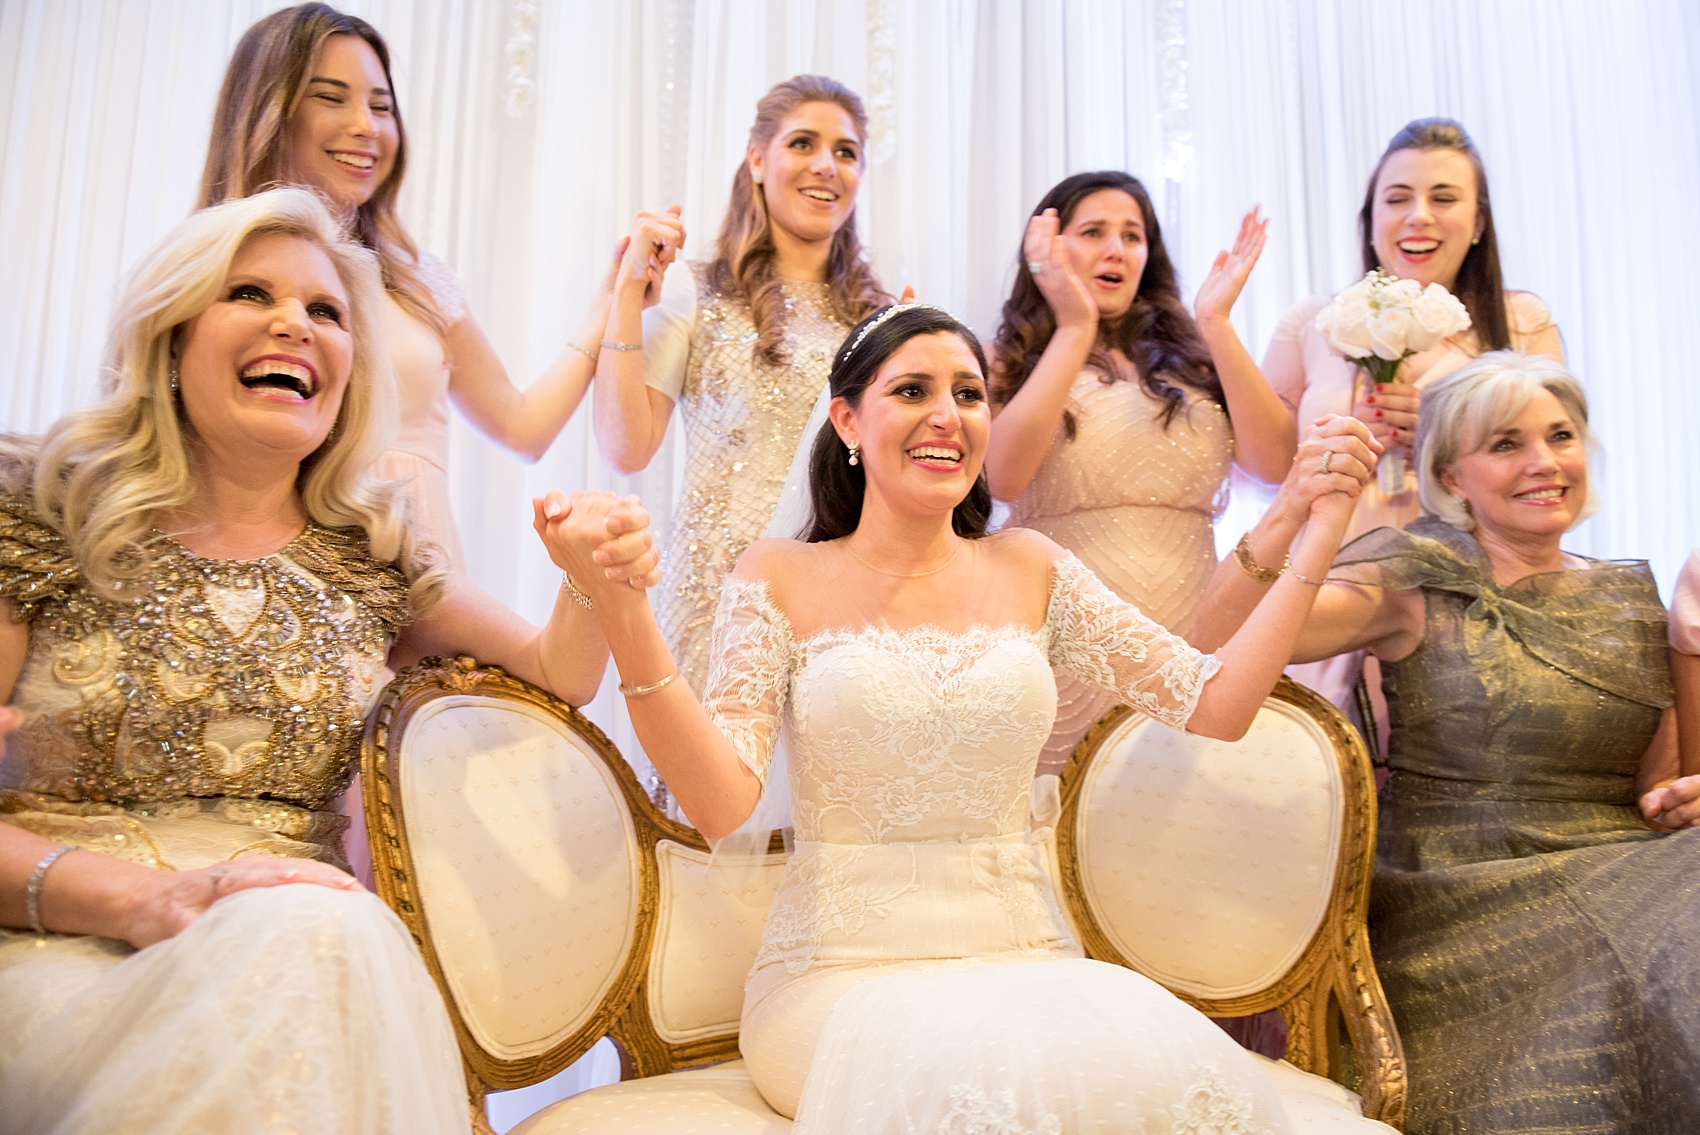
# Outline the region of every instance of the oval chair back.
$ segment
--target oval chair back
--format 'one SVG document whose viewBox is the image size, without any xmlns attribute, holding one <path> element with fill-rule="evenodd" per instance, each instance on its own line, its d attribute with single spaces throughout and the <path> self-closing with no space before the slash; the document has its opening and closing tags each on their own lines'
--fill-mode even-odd
<svg viewBox="0 0 1700 1135">
<path fill-rule="evenodd" d="M 1231 744 L 1176 731 L 1124 706 L 1113 710 L 1081 741 L 1063 774 L 1057 853 L 1065 904 L 1088 956 L 1135 968 L 1212 1017 L 1239 1017 L 1279 1008 L 1288 1026 L 1286 1060 L 1302 1070 L 1351 1082 L 1364 1098 L 1365 1113 L 1398 1126 L 1404 1108 L 1405 1066 L 1396 1031 L 1370 957 L 1365 920 L 1375 841 L 1375 787 L 1362 739 L 1333 706 L 1315 693 L 1283 677 L 1243 740 Z"/>
</svg>

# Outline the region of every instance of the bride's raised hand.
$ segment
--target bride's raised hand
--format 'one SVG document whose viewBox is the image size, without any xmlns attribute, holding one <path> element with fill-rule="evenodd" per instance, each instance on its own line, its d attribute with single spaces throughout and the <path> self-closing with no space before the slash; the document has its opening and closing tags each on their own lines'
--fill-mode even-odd
<svg viewBox="0 0 1700 1135">
<path fill-rule="evenodd" d="M 1376 462 L 1384 447 L 1361 421 L 1350 416 L 1325 415 L 1315 421 L 1300 442 L 1295 458 L 1271 506 L 1301 524 L 1320 510 L 1352 509 L 1361 491 L 1373 475 Z"/>
<path fill-rule="evenodd" d="M 1023 242 L 1024 263 L 1054 315 L 1059 326 L 1095 326 L 1099 317 L 1097 305 L 1085 283 L 1075 271 L 1070 258 L 1067 239 L 1060 234 L 1060 221 L 1056 209 L 1048 209 L 1029 220 Z"/>
<path fill-rule="evenodd" d="M 534 499 L 534 525 L 554 565 L 561 568 L 580 590 L 600 598 L 625 580 L 611 580 L 596 555 L 612 542 L 610 566 L 623 573 L 627 554 L 641 560 L 648 540 L 647 514 L 633 515 L 629 505 L 612 525 L 609 520 L 622 499 L 609 492 L 581 491 L 568 495 L 552 489 L 546 496 Z M 628 531 L 625 526 L 638 520 L 643 523 Z M 629 538 L 623 546 L 618 543 L 622 537 Z"/>
<path fill-rule="evenodd" d="M 644 589 L 659 583 L 659 553 L 649 527 L 649 515 L 637 495 L 628 495 L 618 500 L 610 509 L 605 520 L 606 539 L 591 556 L 602 569 L 604 577 L 613 582 L 623 582 L 636 589 Z"/>
<path fill-rule="evenodd" d="M 1243 217 L 1233 248 L 1218 253 L 1210 271 L 1197 292 L 1194 305 L 1195 319 L 1201 323 L 1227 319 L 1264 247 L 1269 221 L 1260 217 L 1260 207 L 1255 207 Z"/>
</svg>

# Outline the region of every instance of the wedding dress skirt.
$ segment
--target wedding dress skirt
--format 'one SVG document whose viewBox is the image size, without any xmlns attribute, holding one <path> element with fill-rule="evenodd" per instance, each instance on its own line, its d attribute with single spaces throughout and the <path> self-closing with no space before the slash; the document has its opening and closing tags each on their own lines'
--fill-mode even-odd
<svg viewBox="0 0 1700 1135">
<path fill-rule="evenodd" d="M 1100 686 L 1170 726 L 1183 726 L 1216 662 L 1152 624 L 1067 555 L 1056 563 L 1045 625 L 893 629 L 876 626 L 827 630 L 798 641 L 764 583 L 732 577 L 723 596 L 706 705 L 751 770 L 765 776 L 783 727 L 796 840 L 746 991 L 739 1043 L 756 1086 L 775 1109 L 795 1117 L 798 1135 L 1076 1135 L 1285 1133 L 1288 1120 L 1257 1063 L 1208 1020 L 1147 979 L 1120 967 L 1084 960 L 1059 909 L 1040 851 L 1050 832 L 1029 822 L 1035 762 L 1056 718 L 1054 669 Z"/>
<path fill-rule="evenodd" d="M 304 884 L 241 891 L 220 900 L 182 933 L 140 951 L 108 938 L 0 933 L 0 1135 L 116 1135 L 169 1132 L 226 1135 L 369 1133 L 428 1135 L 468 1132 L 468 1111 L 455 1040 L 441 1002 L 403 925 L 375 896 Z"/>
</svg>

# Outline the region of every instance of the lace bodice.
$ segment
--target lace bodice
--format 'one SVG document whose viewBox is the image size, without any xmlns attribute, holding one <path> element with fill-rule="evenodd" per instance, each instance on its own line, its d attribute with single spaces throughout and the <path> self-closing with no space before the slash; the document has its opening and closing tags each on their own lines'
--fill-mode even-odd
<svg viewBox="0 0 1700 1135">
<path fill-rule="evenodd" d="M 1168 725 L 1183 727 L 1216 663 L 1115 597 L 1070 555 L 1056 562 L 1045 622 L 1037 631 L 1020 625 L 976 626 L 956 633 L 925 625 L 905 630 L 869 627 L 824 630 L 798 642 L 764 581 L 729 579 L 718 616 L 706 705 L 745 763 L 765 778 L 782 724 L 789 735 L 790 781 L 797 840 L 849 845 L 986 838 L 1024 831 L 1037 753 L 1050 731 L 1055 710 L 1053 667 L 1107 690 Z"/>
</svg>

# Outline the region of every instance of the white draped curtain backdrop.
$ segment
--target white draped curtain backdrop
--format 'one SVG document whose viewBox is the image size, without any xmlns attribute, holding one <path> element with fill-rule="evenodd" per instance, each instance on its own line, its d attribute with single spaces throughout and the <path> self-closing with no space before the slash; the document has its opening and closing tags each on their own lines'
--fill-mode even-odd
<svg viewBox="0 0 1700 1135">
<path fill-rule="evenodd" d="M 1508 285 L 1538 292 L 1559 320 L 1572 367 L 1587 385 L 1606 461 L 1595 470 L 1606 504 L 1569 542 L 1585 555 L 1650 558 L 1665 588 L 1700 535 L 1700 391 L 1685 342 L 1700 318 L 1693 250 L 1700 248 L 1699 7 L 1690 0 L 1405 0 L 431 0 L 343 0 L 387 36 L 413 153 L 401 210 L 415 237 L 461 272 L 475 313 L 522 384 L 560 350 L 635 210 L 682 203 L 692 255 L 708 255 L 757 98 L 774 82 L 797 72 L 827 72 L 863 93 L 873 120 L 860 220 L 880 279 L 957 312 L 988 337 L 1013 270 L 1025 216 L 1045 189 L 1070 172 L 1110 166 L 1135 172 L 1150 186 L 1189 295 L 1247 207 L 1259 202 L 1272 219 L 1269 244 L 1236 314 L 1244 339 L 1259 356 L 1280 314 L 1299 297 L 1340 289 L 1359 274 L 1355 219 L 1368 174 L 1387 138 L 1409 119 L 1440 114 L 1463 120 L 1487 157 Z M 35 431 L 92 397 L 112 292 L 122 273 L 192 206 L 220 76 L 235 40 L 274 0 L 0 0 L 0 429 Z M 534 468 L 515 463 L 456 420 L 451 463 L 455 510 L 477 581 L 533 619 L 546 615 L 558 580 L 529 530 L 529 497 L 550 487 L 639 491 L 663 529 L 676 492 L 678 454 L 668 446 L 645 474 L 619 479 L 599 463 L 585 410 Z M 1259 495 L 1243 483 L 1218 533 L 1228 543 L 1254 518 Z M 589 711 L 629 745 L 607 691 Z"/>
</svg>

